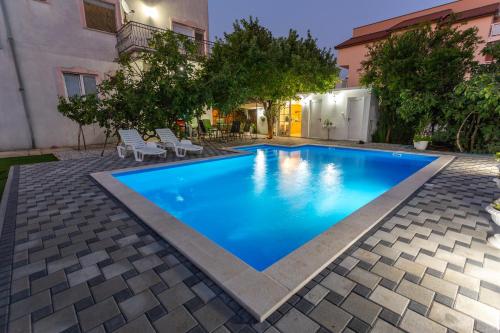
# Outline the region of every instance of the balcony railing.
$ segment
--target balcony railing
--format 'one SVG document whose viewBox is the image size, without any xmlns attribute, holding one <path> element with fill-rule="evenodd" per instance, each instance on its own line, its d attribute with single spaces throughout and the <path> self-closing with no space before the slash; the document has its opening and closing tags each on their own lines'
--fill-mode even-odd
<svg viewBox="0 0 500 333">
<path fill-rule="evenodd" d="M 136 51 L 153 51 L 149 45 L 149 40 L 153 37 L 155 33 L 164 32 L 168 30 L 132 21 L 125 24 L 117 33 L 117 43 L 116 47 L 119 53 L 119 54 L 130 53 Z M 198 45 L 199 55 L 209 55 L 213 43 L 205 40 L 197 40 L 190 36 L 186 36 L 193 40 Z"/>
</svg>

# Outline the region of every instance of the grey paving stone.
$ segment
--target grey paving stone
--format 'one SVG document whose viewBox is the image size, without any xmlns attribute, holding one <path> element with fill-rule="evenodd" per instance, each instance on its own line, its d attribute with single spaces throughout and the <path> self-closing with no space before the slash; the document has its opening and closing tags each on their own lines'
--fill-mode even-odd
<svg viewBox="0 0 500 333">
<path fill-rule="evenodd" d="M 33 281 L 31 287 L 33 295 L 34 294 L 44 290 L 47 289 L 51 288 L 61 283 L 66 282 L 66 276 L 64 272 L 65 271 L 59 271 L 54 273 L 53 273 L 39 279 Z"/>
<path fill-rule="evenodd" d="M 203 282 L 201 282 L 191 287 L 192 291 L 205 303 L 207 303 L 216 296 L 214 292 Z"/>
<path fill-rule="evenodd" d="M 380 306 L 360 296 L 355 293 L 351 293 L 343 303 L 341 307 L 345 310 L 367 323 L 372 327 L 382 309 Z"/>
<path fill-rule="evenodd" d="M 388 289 L 381 286 L 378 286 L 372 293 L 369 298 L 373 301 L 396 313 L 401 316 L 404 312 L 409 303 L 409 299 L 398 294 Z"/>
<path fill-rule="evenodd" d="M 32 325 L 30 315 L 26 315 L 15 320 L 9 322 L 8 329 L 7 333 L 21 333 L 32 332 Z"/>
<path fill-rule="evenodd" d="M 319 305 L 317 304 L 323 300 L 323 299 L 330 291 L 326 288 L 319 284 L 318 284 L 312 288 L 304 297 L 304 299 L 308 301 L 314 305 L 314 306 Z"/>
<path fill-rule="evenodd" d="M 440 333 L 447 333 L 447 328 L 415 312 L 408 310 L 405 314 L 401 322 L 401 328 L 411 333 L 431 332 Z"/>
<path fill-rule="evenodd" d="M 348 295 L 355 286 L 355 283 L 344 277 L 333 272 L 331 272 L 326 278 L 321 281 L 321 285 L 331 290 L 344 297 Z"/>
<path fill-rule="evenodd" d="M 138 248 L 138 251 L 142 254 L 146 256 L 152 254 L 156 253 L 164 249 L 164 246 L 159 242 L 155 242 L 151 243 L 142 247 Z"/>
<path fill-rule="evenodd" d="M 421 285 L 453 300 L 454 300 L 457 294 L 458 290 L 458 286 L 454 284 L 428 274 L 426 274 L 423 279 Z"/>
<path fill-rule="evenodd" d="M 103 250 L 100 251 L 94 252 L 93 252 L 85 256 L 79 258 L 79 261 L 83 268 L 84 267 L 90 266 L 96 264 L 109 258 L 109 256 L 107 252 Z"/>
<path fill-rule="evenodd" d="M 366 270 L 356 267 L 347 275 L 348 278 L 365 286 L 370 289 L 373 289 L 377 286 L 381 279 L 382 278 Z"/>
<path fill-rule="evenodd" d="M 73 307 L 66 307 L 34 323 L 33 328 L 33 333 L 57 332 L 61 332 L 72 327 L 73 326 L 78 324 L 76 314 Z"/>
<path fill-rule="evenodd" d="M 196 296 L 184 283 L 179 283 L 171 288 L 166 290 L 158 295 L 158 298 L 163 305 L 168 311 L 172 311 L 174 309 L 190 300 Z"/>
<path fill-rule="evenodd" d="M 120 261 L 121 260 L 138 254 L 138 251 L 132 246 L 127 246 L 112 252 L 110 255 L 112 259 L 116 262 Z"/>
<path fill-rule="evenodd" d="M 181 282 L 192 275 L 192 274 L 185 266 L 181 265 L 178 265 L 160 274 L 161 278 L 166 282 L 169 287 L 171 287 Z"/>
<path fill-rule="evenodd" d="M 133 262 L 133 266 L 137 269 L 137 271 L 141 273 L 148 270 L 163 264 L 163 261 L 157 256 L 153 254 L 140 259 Z"/>
<path fill-rule="evenodd" d="M 142 273 L 127 280 L 126 282 L 133 291 L 136 294 L 161 282 L 162 281 L 157 273 L 153 270 L 149 270 Z"/>
<path fill-rule="evenodd" d="M 205 329 L 209 332 L 217 328 L 226 322 L 230 318 L 234 315 L 234 312 L 229 308 L 218 298 L 216 298 L 193 313 L 193 315 Z"/>
<path fill-rule="evenodd" d="M 379 255 L 372 252 L 367 251 L 361 248 L 357 248 L 352 254 L 353 257 L 365 262 L 369 263 L 371 266 L 375 265 L 380 258 L 380 256 Z"/>
<path fill-rule="evenodd" d="M 34 312 L 43 308 L 50 305 L 51 303 L 50 290 L 44 291 L 14 303 L 10 307 L 10 320 L 14 320 L 19 318 L 27 314 Z"/>
<path fill-rule="evenodd" d="M 66 268 L 74 265 L 78 263 L 78 258 L 73 254 L 64 257 L 55 261 L 51 262 L 47 264 L 47 270 L 49 274 L 55 272 L 59 270 L 62 270 Z"/>
<path fill-rule="evenodd" d="M 401 280 L 403 277 L 405 273 L 401 270 L 399 269 L 381 262 L 379 262 L 372 268 L 371 272 L 398 284 Z"/>
<path fill-rule="evenodd" d="M 314 308 L 312 312 L 310 313 L 310 317 L 332 332 L 341 332 L 347 325 L 352 318 L 350 314 L 340 308 L 325 300 L 323 300 L 318 306 Z"/>
<path fill-rule="evenodd" d="M 406 259 L 401 257 L 396 261 L 396 262 L 394 266 L 400 269 L 418 277 L 418 278 L 422 278 L 424 276 L 426 269 L 426 267 L 422 265 Z"/>
<path fill-rule="evenodd" d="M 84 331 L 92 329 L 96 327 L 110 319 L 120 314 L 118 307 L 115 302 L 112 298 L 109 298 L 104 301 L 89 307 L 82 311 L 78 313 L 79 318 L 79 322 L 81 326 Z"/>
<path fill-rule="evenodd" d="M 500 311 L 490 306 L 469 298 L 465 296 L 459 294 L 457 297 L 454 308 L 486 324 L 499 331 L 500 331 Z"/>
<path fill-rule="evenodd" d="M 279 330 L 283 332 L 294 333 L 315 333 L 320 327 L 319 325 L 307 317 L 296 309 L 292 309 L 277 322 L 276 326 Z"/>
<path fill-rule="evenodd" d="M 102 271 L 106 279 L 110 279 L 114 277 L 122 274 L 132 269 L 133 267 L 128 260 L 124 259 L 121 260 L 113 264 L 107 266 L 102 269 Z"/>
<path fill-rule="evenodd" d="M 402 333 L 403 331 L 388 323 L 381 319 L 379 319 L 375 324 L 371 332 L 374 333 Z"/>
<path fill-rule="evenodd" d="M 74 286 L 81 283 L 85 282 L 96 277 L 100 275 L 101 273 L 98 267 L 94 265 L 92 265 L 71 273 L 67 275 L 68 283 L 69 281 L 70 286 Z"/>
<path fill-rule="evenodd" d="M 160 304 L 158 301 L 149 290 L 147 290 L 128 299 L 120 303 L 119 302 L 119 306 L 128 321 L 130 321 L 138 317 L 153 308 Z"/>
<path fill-rule="evenodd" d="M 99 284 L 91 288 L 92 293 L 95 300 L 99 302 L 127 288 L 127 284 L 123 280 L 122 276 L 116 276 Z"/>
<path fill-rule="evenodd" d="M 421 286 L 408 281 L 403 279 L 396 291 L 396 292 L 429 308 L 433 300 L 435 293 L 432 291 Z"/>
<path fill-rule="evenodd" d="M 432 306 L 429 314 L 429 318 L 444 326 L 453 330 L 460 333 L 465 333 L 472 332 L 474 327 L 474 320 L 468 316 L 462 313 L 440 304 L 435 301 Z"/>
<path fill-rule="evenodd" d="M 164 316 L 158 320 L 154 322 L 155 328 L 160 332 L 175 332 L 182 333 L 187 332 L 191 329 L 197 326 L 197 322 L 191 315 L 184 307 L 178 307 L 178 308 Z"/>
<path fill-rule="evenodd" d="M 12 276 L 13 280 L 14 280 L 27 276 L 36 272 L 38 272 L 45 269 L 46 265 L 44 261 L 43 260 L 41 261 L 36 262 L 26 265 L 22 266 L 13 270 L 13 274 Z"/>
<path fill-rule="evenodd" d="M 128 245 L 134 244 L 135 243 L 139 241 L 139 237 L 137 235 L 133 234 L 119 239 L 115 242 L 121 247 L 124 248 Z"/>
<path fill-rule="evenodd" d="M 157 332 L 155 330 L 145 315 L 143 315 L 121 327 L 115 332 L 120 333 L 135 333 L 139 332 L 144 333 L 153 333 Z"/>
<path fill-rule="evenodd" d="M 56 311 L 65 307 L 71 304 L 76 303 L 81 300 L 87 298 L 91 296 L 88 286 L 85 284 L 80 284 L 65 290 L 53 296 L 53 304 Z"/>
</svg>

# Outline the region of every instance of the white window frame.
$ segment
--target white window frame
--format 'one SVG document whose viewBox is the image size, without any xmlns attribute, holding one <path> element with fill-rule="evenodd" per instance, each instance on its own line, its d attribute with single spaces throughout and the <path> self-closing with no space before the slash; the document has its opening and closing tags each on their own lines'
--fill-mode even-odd
<svg viewBox="0 0 500 333">
<path fill-rule="evenodd" d="M 85 73 L 66 72 L 62 72 L 63 76 L 64 89 L 66 98 L 69 98 L 65 77 L 66 74 L 77 75 L 79 76 L 80 88 L 80 96 L 84 96 L 88 94 L 85 90 L 84 80 L 84 76 L 87 76 L 94 77 L 97 87 L 97 75 Z"/>
</svg>

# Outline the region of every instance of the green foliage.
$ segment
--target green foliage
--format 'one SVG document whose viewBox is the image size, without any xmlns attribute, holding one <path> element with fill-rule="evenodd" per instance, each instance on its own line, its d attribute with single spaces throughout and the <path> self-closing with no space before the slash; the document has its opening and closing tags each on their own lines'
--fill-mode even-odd
<svg viewBox="0 0 500 333">
<path fill-rule="evenodd" d="M 415 142 L 424 141 L 430 141 L 428 142 L 432 141 L 432 140 L 431 136 L 427 135 L 416 134 L 413 139 Z"/>
<path fill-rule="evenodd" d="M 199 55 L 199 46 L 192 40 L 185 36 L 166 31 L 154 35 L 150 40 L 150 47 L 155 50 L 151 52 L 143 52 L 133 58 L 124 56 L 120 60 L 120 67 L 116 73 L 101 83 L 99 87 L 99 92 L 102 97 L 102 108 L 98 121 L 101 126 L 105 128 L 108 135 L 115 135 L 119 128 L 135 128 L 146 138 L 154 133 L 155 128 L 166 127 L 172 127 L 179 118 L 188 122 L 201 113 L 206 103 L 204 84 L 201 80 L 199 67 L 203 64 L 204 59 Z"/>
<path fill-rule="evenodd" d="M 66 97 L 59 96 L 58 107 L 58 111 L 65 116 L 74 121 L 79 125 L 78 136 L 78 149 L 80 149 L 80 137 L 84 138 L 83 139 L 85 150 L 86 148 L 85 138 L 83 130 L 83 126 L 90 125 L 97 122 L 96 118 L 98 111 L 99 100 L 96 95 L 92 94 L 81 96 L 77 95 L 66 98 Z"/>
<path fill-rule="evenodd" d="M 500 120 L 500 66 L 498 61 L 499 57 L 498 47 L 487 47 L 484 52 L 493 56 L 493 61 L 489 64 L 477 66 L 468 80 L 461 83 L 454 89 L 455 97 L 454 105 L 448 109 L 447 115 L 449 120 L 455 122 L 457 128 L 456 133 L 456 145 L 460 151 L 487 151 L 494 152 L 500 148 L 500 132 L 499 128 Z"/>
<path fill-rule="evenodd" d="M 329 49 L 322 49 L 318 47 L 315 39 L 308 33 L 305 38 L 300 37 L 295 30 L 290 30 L 286 37 L 276 37 L 266 28 L 260 25 L 258 20 L 251 17 L 247 20 L 243 19 L 234 23 L 233 32 L 225 34 L 223 40 L 217 40 L 211 54 L 205 65 L 204 76 L 210 96 L 211 105 L 225 113 L 235 111 L 242 103 L 253 102 L 261 103 L 264 107 L 268 125 L 268 134 L 271 138 L 273 126 L 280 107 L 286 101 L 296 98 L 300 92 L 325 92 L 333 88 L 338 79 L 339 70 L 336 66 L 335 58 Z"/>
<path fill-rule="evenodd" d="M 429 24 L 418 26 L 405 32 L 393 34 L 386 39 L 369 47 L 367 58 L 362 64 L 363 72 L 361 82 L 372 87 L 379 100 L 381 114 L 379 122 L 379 128 L 384 131 L 386 142 L 409 142 L 409 136 L 402 141 L 394 139 L 401 134 L 394 129 L 403 128 L 414 128 L 414 133 L 408 133 L 411 137 L 416 132 L 429 125 L 433 129 L 437 126 L 446 124 L 445 109 L 454 98 L 453 90 L 463 79 L 466 74 L 475 66 L 474 55 L 479 40 L 475 28 L 463 29 L 453 26 L 453 20 L 440 23 L 433 27 Z"/>
</svg>

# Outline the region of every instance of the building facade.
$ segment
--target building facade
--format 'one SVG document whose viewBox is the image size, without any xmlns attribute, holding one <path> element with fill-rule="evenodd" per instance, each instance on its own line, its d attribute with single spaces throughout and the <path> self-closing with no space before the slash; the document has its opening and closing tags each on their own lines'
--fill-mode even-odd
<svg viewBox="0 0 500 333">
<path fill-rule="evenodd" d="M 435 7 L 370 24 L 358 27 L 353 29 L 352 37 L 335 47 L 338 52 L 337 61 L 340 67 L 348 70 L 347 83 L 347 87 L 356 87 L 360 85 L 361 68 L 361 64 L 367 53 L 367 46 L 373 43 L 381 40 L 393 33 L 403 31 L 413 25 L 425 22 L 435 22 L 453 14 L 463 29 L 471 27 L 476 27 L 483 42 L 478 48 L 476 56 L 476 60 L 481 63 L 485 63 L 489 60 L 480 53 L 486 43 L 497 42 L 500 38 L 500 21 L 499 14 L 500 2 L 497 0 L 459 0 Z"/>
<path fill-rule="evenodd" d="M 0 151 L 5 150 L 72 146 L 77 144 L 77 125 L 57 112 L 57 97 L 94 92 L 98 83 L 108 74 L 117 69 L 115 61 L 121 52 L 127 52 L 147 44 L 147 36 L 157 29 L 170 29 L 201 41 L 208 39 L 208 0 L 1 0 L 0 15 Z M 88 144 L 103 142 L 102 130 L 96 126 L 85 127 L 85 134 Z"/>
</svg>

